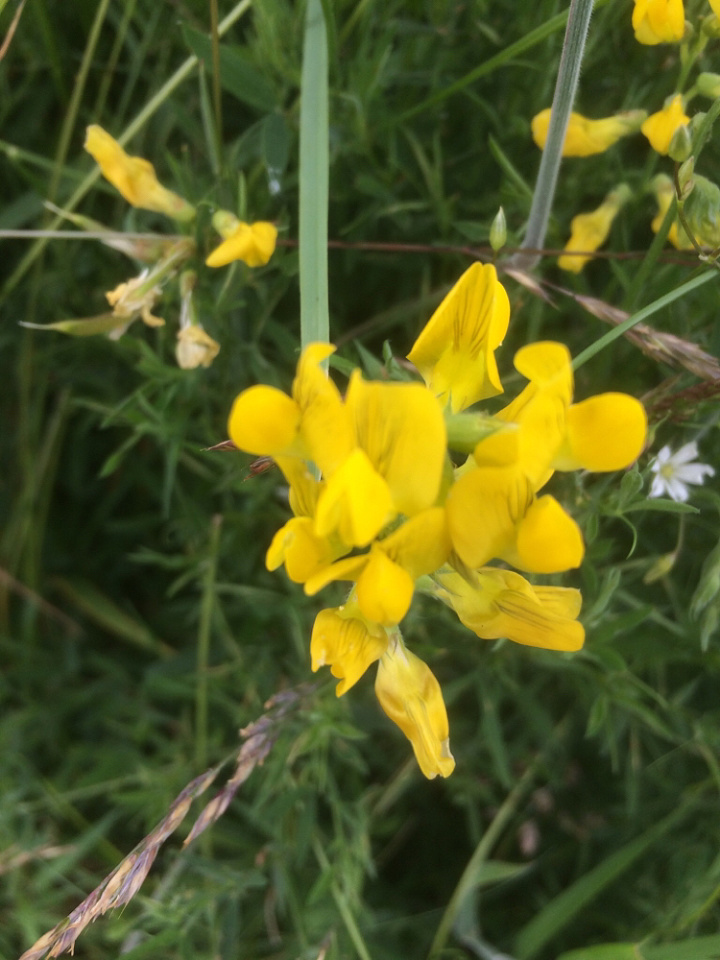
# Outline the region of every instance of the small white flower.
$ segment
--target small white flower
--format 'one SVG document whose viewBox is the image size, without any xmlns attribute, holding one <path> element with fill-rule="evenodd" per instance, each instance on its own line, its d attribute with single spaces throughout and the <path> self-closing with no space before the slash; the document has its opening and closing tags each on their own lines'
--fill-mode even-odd
<svg viewBox="0 0 720 960">
<path fill-rule="evenodd" d="M 706 476 L 713 476 L 715 472 L 710 465 L 691 462 L 699 455 L 696 442 L 689 442 L 673 453 L 668 445 L 664 446 L 650 465 L 651 470 L 655 475 L 648 497 L 659 497 L 665 495 L 678 502 L 687 501 L 690 493 L 687 484 L 702 485 Z"/>
</svg>

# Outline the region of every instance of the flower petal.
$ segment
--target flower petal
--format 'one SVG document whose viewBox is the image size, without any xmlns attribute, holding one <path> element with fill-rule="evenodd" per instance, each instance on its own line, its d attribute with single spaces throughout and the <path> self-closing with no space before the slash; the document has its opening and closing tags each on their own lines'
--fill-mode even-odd
<svg viewBox="0 0 720 960">
<path fill-rule="evenodd" d="M 274 387 L 263 385 L 255 385 L 242 392 L 235 400 L 229 417 L 228 428 L 230 436 L 238 448 L 252 454 L 272 456 L 292 451 L 296 442 L 302 413 L 293 399 Z"/>
<path fill-rule="evenodd" d="M 321 666 L 330 664 L 332 675 L 341 680 L 336 689 L 336 696 L 341 696 L 357 682 L 371 664 L 380 658 L 387 648 L 388 642 L 387 633 L 381 628 L 367 623 L 360 617 L 356 616 L 352 604 L 343 607 L 322 610 L 317 616 L 314 624 L 311 641 L 312 671 L 316 672 Z"/>
<path fill-rule="evenodd" d="M 384 653 L 379 663 L 375 689 L 380 705 L 389 718 L 396 723 L 411 742 L 418 763 L 424 775 L 430 779 L 438 775 L 448 777 L 456 765 L 449 748 L 449 728 L 446 710 L 438 682 L 426 664 L 402 645 L 398 643 Z"/>
<path fill-rule="evenodd" d="M 647 418 L 643 405 L 636 399 L 623 393 L 604 393 L 570 406 L 567 412 L 567 430 L 564 444 L 558 452 L 552 465 L 555 469 L 564 470 L 585 469 L 595 471 L 611 471 L 626 468 L 635 461 L 642 451 L 647 436 Z"/>
<path fill-rule="evenodd" d="M 165 214 L 181 221 L 191 220 L 195 215 L 195 208 L 181 197 L 161 185 L 158 180 L 153 165 L 140 157 L 129 156 L 115 139 L 97 124 L 87 127 L 85 148 L 97 162 L 104 176 L 131 205 Z"/>
<path fill-rule="evenodd" d="M 357 370 L 351 378 L 346 399 L 347 410 L 353 424 L 357 443 L 365 452 L 376 471 L 387 483 L 397 512 L 411 515 L 432 506 L 438 497 L 446 454 L 446 431 L 442 410 L 435 397 L 424 387 L 418 384 L 394 384 L 367 382 Z"/>
<path fill-rule="evenodd" d="M 503 341 L 509 322 L 509 301 L 505 289 L 498 280 L 494 265 L 473 264 L 461 277 L 442 302 L 417 339 L 408 357 L 422 375 L 431 390 L 443 404 L 448 402 L 455 413 L 478 401 L 503 392 L 493 352 Z"/>
</svg>

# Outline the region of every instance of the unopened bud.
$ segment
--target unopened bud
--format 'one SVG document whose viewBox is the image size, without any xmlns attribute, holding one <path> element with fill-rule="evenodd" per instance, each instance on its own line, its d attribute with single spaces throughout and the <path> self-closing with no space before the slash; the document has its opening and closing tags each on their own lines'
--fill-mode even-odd
<svg viewBox="0 0 720 960">
<path fill-rule="evenodd" d="M 658 557 L 643 577 L 643 583 L 648 584 L 652 583 L 666 576 L 672 570 L 677 558 L 677 553 L 674 551 Z"/>
<path fill-rule="evenodd" d="M 674 160 L 681 163 L 689 159 L 692 154 L 692 140 L 688 124 L 683 124 L 674 131 L 668 150 L 668 155 Z"/>
<path fill-rule="evenodd" d="M 687 199 L 693 191 L 695 183 L 694 172 L 694 158 L 690 157 L 680 166 L 677 177 L 680 194 L 679 200 L 683 201 Z"/>
<path fill-rule="evenodd" d="M 714 248 L 720 246 L 720 189 L 715 183 L 700 175 L 694 175 L 694 187 L 685 205 L 685 213 L 690 229 L 700 244 Z"/>
<path fill-rule="evenodd" d="M 212 226 L 223 238 L 227 239 L 237 228 L 240 222 L 236 216 L 230 212 L 225 210 L 218 210 L 213 214 L 212 221 Z"/>
<path fill-rule="evenodd" d="M 700 94 L 710 99 L 715 99 L 720 97 L 720 74 L 704 72 L 698 76 L 696 83 L 696 88 Z"/>
<path fill-rule="evenodd" d="M 507 229 L 506 218 L 502 206 L 500 206 L 491 226 L 489 237 L 490 245 L 495 253 L 499 252 L 506 243 L 507 235 Z"/>
</svg>

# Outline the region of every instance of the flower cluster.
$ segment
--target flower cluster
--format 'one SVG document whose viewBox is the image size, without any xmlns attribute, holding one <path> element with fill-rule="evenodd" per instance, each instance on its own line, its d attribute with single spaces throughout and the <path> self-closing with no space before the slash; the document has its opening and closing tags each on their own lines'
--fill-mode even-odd
<svg viewBox="0 0 720 960">
<path fill-rule="evenodd" d="M 310 641 L 313 671 L 327 664 L 338 681 L 337 694 L 342 696 L 377 661 L 376 693 L 382 708 L 410 739 L 419 765 L 426 777 L 448 776 L 455 767 L 448 740 L 448 719 L 439 685 L 429 667 L 406 647 L 398 626 L 409 609 L 416 589 L 442 600 L 481 639 L 507 638 L 521 644 L 567 651 L 578 650 L 585 634 L 577 619 L 582 598 L 576 589 L 536 585 L 505 566 L 491 566 L 494 559 L 531 574 L 555 574 L 580 566 L 585 548 L 578 524 L 552 495 L 540 492 L 556 470 L 616 470 L 632 464 L 645 443 L 646 417 L 642 405 L 630 396 L 610 392 L 574 404 L 571 360 L 567 347 L 555 342 L 532 343 L 517 352 L 514 367 L 529 382 L 514 400 L 493 414 L 466 409 L 503 392 L 494 353 L 505 336 L 511 314 L 507 295 L 492 266 L 476 264 L 466 271 L 434 314 L 408 355 L 425 382 L 367 382 L 359 370 L 353 371 L 344 397 L 322 367 L 335 348 L 318 342 L 302 351 L 290 396 L 271 386 L 253 386 L 236 397 L 229 419 L 229 434 L 238 448 L 255 455 L 273 457 L 287 481 L 293 516 L 275 535 L 265 557 L 269 569 L 283 568 L 311 596 L 333 581 L 352 583 L 345 604 L 318 613 Z"/>
<path fill-rule="evenodd" d="M 107 234 L 107 243 L 139 261 L 151 264 L 139 274 L 105 294 L 112 312 L 97 317 L 55 322 L 45 327 L 74 335 L 105 333 L 116 339 L 137 319 L 152 327 L 163 326 L 166 321 L 152 312 L 167 283 L 179 274 L 181 309 L 176 348 L 176 360 L 182 369 L 209 367 L 221 347 L 204 329 L 197 316 L 193 301 L 197 272 L 189 266 L 196 255 L 196 242 L 188 236 L 169 238 L 159 235 L 151 241 L 122 238 L 102 224 L 60 211 L 83 228 Z M 129 204 L 135 207 L 166 215 L 185 227 L 196 218 L 196 208 L 185 199 L 160 184 L 152 163 L 140 157 L 130 156 L 113 137 L 98 125 L 87 127 L 85 148 L 97 162 L 103 175 Z M 213 214 L 212 225 L 223 240 L 205 259 L 205 265 L 212 268 L 221 267 L 239 259 L 253 268 L 267 264 L 275 249 L 278 229 L 270 222 L 244 223 L 228 211 L 218 210 Z"/>
<path fill-rule="evenodd" d="M 693 86 L 668 96 L 660 109 L 650 115 L 644 110 L 634 110 L 598 119 L 589 119 L 578 113 L 571 113 L 562 152 L 565 157 L 585 157 L 602 153 L 630 134 L 641 132 L 655 152 L 682 162 L 692 155 L 693 121 L 686 111 L 692 98 L 699 95 L 715 100 L 720 94 L 720 75 L 701 72 Z M 692 36 L 694 45 L 691 59 L 696 58 L 710 37 L 716 36 L 720 28 L 720 0 L 710 0 L 708 9 L 695 28 L 689 29 L 686 23 L 683 0 L 634 0 L 632 24 L 636 39 L 644 45 L 685 42 L 680 62 L 691 62 L 690 52 L 685 47 Z M 574 218 L 571 227 L 572 235 L 558 263 L 561 269 L 579 272 L 607 238 L 612 222 L 629 195 L 628 188 L 620 183 L 606 198 L 600 208 Z M 661 174 L 650 186 L 657 199 L 658 213 L 651 225 L 654 232 L 658 232 L 668 210 L 675 199 L 675 191 L 668 179 Z M 716 222 L 720 213 L 720 190 L 717 197 L 701 178 L 689 182 L 683 199 L 687 199 L 699 184 L 704 196 L 694 205 L 707 207 L 709 195 L 713 213 L 707 222 Z M 708 229 L 703 217 L 690 218 L 691 202 L 684 223 L 690 222 L 694 239 L 698 245 L 714 248 L 716 230 Z M 532 119 L 531 128 L 533 139 L 542 150 L 545 146 L 550 122 L 550 109 L 544 109 Z M 679 249 L 691 249 L 695 246 L 676 216 L 668 233 L 668 239 Z"/>
</svg>

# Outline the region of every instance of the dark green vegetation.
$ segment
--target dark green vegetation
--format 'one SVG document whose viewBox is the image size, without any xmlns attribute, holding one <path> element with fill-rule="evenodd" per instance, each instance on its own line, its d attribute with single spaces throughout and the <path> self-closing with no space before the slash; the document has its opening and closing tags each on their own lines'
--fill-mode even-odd
<svg viewBox="0 0 720 960">
<path fill-rule="evenodd" d="M 629 474 L 558 482 L 589 540 L 583 571 L 561 581 L 583 587 L 587 648 L 572 656 L 479 641 L 428 601 L 417 600 L 403 633 L 444 685 L 457 770 L 447 782 L 425 782 L 402 735 L 378 710 L 370 675 L 339 702 L 327 676 L 285 721 L 277 744 L 220 821 L 186 852 L 171 838 L 135 901 L 85 930 L 77 944 L 79 957 L 248 958 L 413 958 L 426 956 L 435 937 L 444 957 L 495 956 L 482 943 L 522 960 L 613 942 L 645 944 L 574 954 L 576 960 L 700 960 L 720 956 L 718 650 L 711 602 L 702 625 L 688 613 L 704 560 L 717 543 L 719 501 L 710 484 L 692 497 L 698 512 L 648 511 L 646 457 Z M 178 299 L 171 291 L 161 305 L 168 326 L 155 332 L 136 324 L 120 342 L 22 330 L 17 321 L 44 323 L 103 312 L 105 292 L 139 271 L 124 255 L 87 240 L 1 240 L 4 283 L 0 329 L 0 524 L 0 956 L 12 960 L 75 907 L 154 826 L 186 783 L 237 748 L 237 730 L 258 717 L 271 694 L 309 679 L 309 626 L 321 604 L 264 567 L 264 549 L 287 513 L 274 471 L 246 480 L 251 457 L 203 449 L 224 439 L 227 413 L 237 391 L 259 380 L 288 388 L 299 347 L 297 252 L 290 242 L 262 269 L 201 270 L 197 293 L 200 320 L 223 347 L 210 370 L 178 371 L 173 355 Z M 470 262 L 466 255 L 428 248 L 484 244 L 499 203 L 506 209 L 510 247 L 521 237 L 540 156 L 528 134 L 530 117 L 550 103 L 563 30 L 561 2 L 511 3 L 506 0 L 330 0 L 330 238 L 352 245 L 329 252 L 332 337 L 347 360 L 359 362 L 357 344 L 379 355 L 384 340 L 402 357 L 443 292 Z M 223 38 L 220 111 L 215 96 L 208 6 L 198 0 L 50 3 L 28 2 L 0 69 L 0 229 L 48 227 L 43 199 L 65 205 L 93 164 L 81 148 L 86 124 L 98 122 L 118 137 L 194 51 L 208 59 L 165 93 L 128 148 L 152 160 L 164 183 L 201 205 L 199 241 L 210 246 L 209 210 L 219 204 L 253 219 L 276 219 L 287 242 L 297 238 L 297 140 L 303 9 L 291 0 L 257 0 Z M 640 47 L 631 36 L 629 3 L 611 0 L 594 13 L 577 108 L 595 118 L 630 108 L 660 109 L 678 74 L 677 49 Z M 637 135 L 600 156 L 564 164 L 547 246 L 562 247 L 573 214 L 596 206 L 619 180 L 635 192 L 613 229 L 611 251 L 647 251 L 655 202 L 645 189 L 653 172 L 673 170 Z M 673 253 L 637 285 L 639 259 L 600 260 L 570 280 L 546 257 L 536 273 L 622 309 L 641 308 L 692 277 L 696 262 Z M 514 314 L 499 365 L 512 392 L 512 352 L 530 339 L 558 338 L 578 354 L 607 330 L 603 323 L 561 293 L 552 306 L 507 278 Z M 673 394 L 700 383 L 621 339 L 578 371 L 577 397 L 618 388 L 642 397 L 674 375 Z M 656 327 L 719 353 L 718 285 L 710 282 L 652 318 Z M 655 448 L 700 438 L 704 461 L 718 463 L 715 401 L 657 406 Z M 131 209 L 100 181 L 75 208 L 119 230 L 170 229 L 161 217 Z M 650 584 L 643 581 L 658 559 L 674 550 L 683 526 L 675 564 Z M 698 168 L 717 183 L 720 157 L 711 140 Z M 420 251 L 360 249 L 358 243 L 424 245 Z M 702 68 L 711 70 L 720 50 L 719 40 L 708 45 Z M 2 11 L 3 35 L 15 11 Z"/>
</svg>

